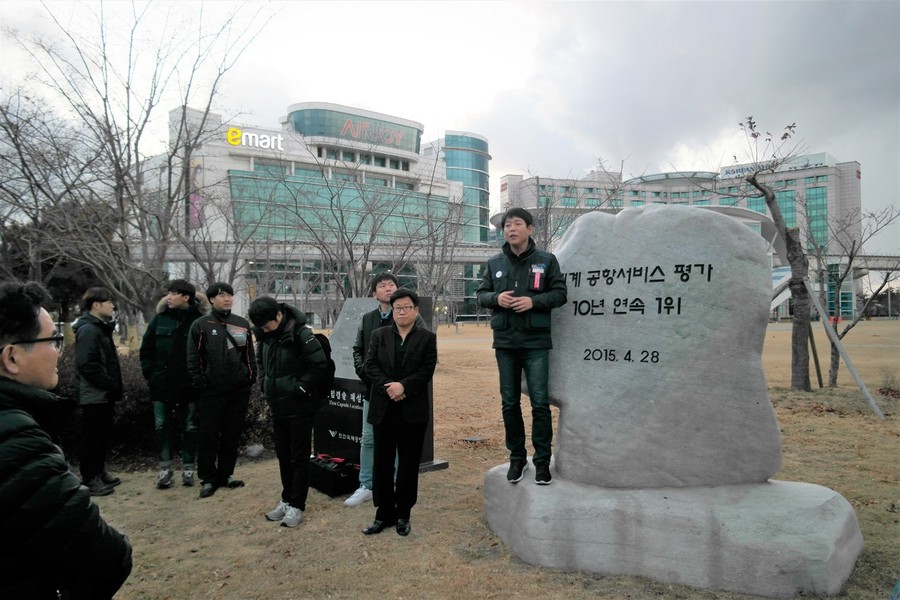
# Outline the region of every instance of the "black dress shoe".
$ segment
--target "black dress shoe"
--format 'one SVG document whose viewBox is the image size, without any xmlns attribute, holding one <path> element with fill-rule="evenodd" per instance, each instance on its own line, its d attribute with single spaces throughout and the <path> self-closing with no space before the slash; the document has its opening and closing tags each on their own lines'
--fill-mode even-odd
<svg viewBox="0 0 900 600">
<path fill-rule="evenodd" d="M 377 519 L 370 525 L 361 531 L 366 535 L 372 535 L 380 533 L 387 528 L 395 524 L 392 522 L 382 521 Z"/>
<path fill-rule="evenodd" d="M 109 486 L 118 486 L 121 482 L 120 478 L 112 475 L 105 471 L 103 471 L 100 476 L 101 481 L 105 484 Z"/>
<path fill-rule="evenodd" d="M 401 536 L 407 536 L 411 531 L 411 524 L 409 519 L 399 518 L 396 524 L 396 529 L 397 533 Z"/>
</svg>

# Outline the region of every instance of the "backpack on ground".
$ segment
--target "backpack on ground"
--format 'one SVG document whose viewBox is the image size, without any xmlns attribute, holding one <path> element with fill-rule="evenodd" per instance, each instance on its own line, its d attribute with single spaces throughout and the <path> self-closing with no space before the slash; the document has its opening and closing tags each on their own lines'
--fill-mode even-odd
<svg viewBox="0 0 900 600">
<path fill-rule="evenodd" d="M 332 357 L 332 348 L 328 337 L 322 333 L 314 333 L 314 336 L 320 344 L 326 357 L 327 364 L 326 373 L 322 379 L 319 390 L 322 397 L 326 397 L 330 395 L 334 382 L 336 369 L 336 365 Z"/>
</svg>

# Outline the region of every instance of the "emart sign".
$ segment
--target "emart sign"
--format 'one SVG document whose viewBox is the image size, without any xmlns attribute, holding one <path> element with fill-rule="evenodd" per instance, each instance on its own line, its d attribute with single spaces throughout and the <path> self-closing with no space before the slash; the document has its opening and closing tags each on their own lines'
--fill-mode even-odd
<svg viewBox="0 0 900 600">
<path fill-rule="evenodd" d="M 250 132 L 245 132 L 238 128 L 232 127 L 227 130 L 226 137 L 228 144 L 235 146 L 242 146 L 259 148 L 264 149 L 273 149 L 283 151 L 283 138 L 282 134 L 274 135 L 259 134 Z"/>
</svg>

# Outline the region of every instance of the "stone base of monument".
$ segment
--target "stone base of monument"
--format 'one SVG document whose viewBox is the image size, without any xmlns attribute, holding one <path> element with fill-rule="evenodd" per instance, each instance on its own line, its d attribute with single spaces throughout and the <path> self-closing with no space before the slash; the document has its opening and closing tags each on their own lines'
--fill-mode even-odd
<svg viewBox="0 0 900 600">
<path fill-rule="evenodd" d="M 539 486 L 533 482 L 533 468 L 526 472 L 526 478 L 514 486 L 506 480 L 507 465 L 500 465 L 487 472 L 484 485 L 485 509 L 489 526 L 521 560 L 532 564 L 606 574 L 646 576 L 656 581 L 772 597 L 791 597 L 797 594 L 836 594 L 849 576 L 864 544 L 856 516 L 850 504 L 836 492 L 817 485 L 784 481 L 711 487 L 624 489 L 606 488 L 567 481 L 554 471 L 552 486 Z"/>
</svg>

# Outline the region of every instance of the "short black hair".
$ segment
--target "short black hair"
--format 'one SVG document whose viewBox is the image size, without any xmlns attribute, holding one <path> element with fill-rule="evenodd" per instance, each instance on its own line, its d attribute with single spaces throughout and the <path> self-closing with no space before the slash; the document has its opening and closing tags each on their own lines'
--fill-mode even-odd
<svg viewBox="0 0 900 600">
<path fill-rule="evenodd" d="M 411 290 L 404 288 L 400 288 L 391 295 L 390 299 L 390 303 L 392 307 L 397 300 L 404 298 L 409 298 L 413 302 L 414 306 L 419 307 L 419 298 L 417 294 Z"/>
<path fill-rule="evenodd" d="M 82 297 L 81 302 L 81 307 L 84 312 L 90 312 L 92 305 L 96 302 L 102 303 L 108 301 L 112 301 L 113 297 L 112 293 L 108 288 L 98 286 L 89 288 Z"/>
<path fill-rule="evenodd" d="M 15 282 L 5 282 L 0 285 L 0 346 L 4 346 L 10 343 L 25 339 L 33 339 L 38 337 L 41 328 L 39 316 L 42 305 L 50 300 L 50 295 L 40 283 L 34 282 L 21 283 Z"/>
<path fill-rule="evenodd" d="M 257 327 L 261 327 L 267 323 L 276 319 L 278 313 L 282 311 L 282 304 L 278 303 L 274 298 L 267 296 L 262 296 L 253 300 L 248 309 L 248 316 L 251 322 Z"/>
<path fill-rule="evenodd" d="M 506 219 L 517 217 L 522 219 L 527 226 L 532 226 L 534 219 L 530 212 L 523 208 L 519 207 L 515 207 L 508 210 L 501 219 L 500 224 L 502 230 L 505 226 Z"/>
<path fill-rule="evenodd" d="M 371 296 L 375 293 L 377 286 L 380 282 L 390 280 L 399 288 L 400 286 L 398 278 L 390 271 L 386 271 L 373 275 L 370 280 L 369 289 L 369 295 Z"/>
<path fill-rule="evenodd" d="M 167 287 L 167 292 L 174 292 L 178 294 L 188 296 L 190 301 L 194 300 L 196 292 L 196 288 L 194 285 L 183 279 L 177 279 L 170 282 Z"/>
<path fill-rule="evenodd" d="M 206 293 L 207 298 L 211 300 L 220 293 L 223 292 L 233 296 L 234 295 L 234 291 L 231 285 L 227 283 L 223 282 L 216 282 L 207 288 Z"/>
</svg>

